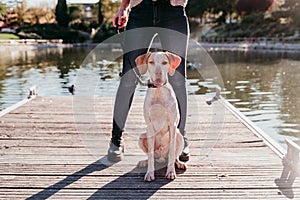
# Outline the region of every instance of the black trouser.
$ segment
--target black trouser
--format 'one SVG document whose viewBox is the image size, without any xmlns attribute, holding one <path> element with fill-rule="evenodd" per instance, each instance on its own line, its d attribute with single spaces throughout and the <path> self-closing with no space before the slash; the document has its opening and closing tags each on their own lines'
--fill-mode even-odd
<svg viewBox="0 0 300 200">
<path fill-rule="evenodd" d="M 122 76 L 116 97 L 114 109 L 113 132 L 118 132 L 124 129 L 128 113 L 130 108 L 137 83 L 137 78 L 131 68 L 136 67 L 135 62 L 136 57 L 147 52 L 147 50 L 155 34 L 158 34 L 163 50 L 171 52 L 181 57 L 182 60 L 174 75 L 169 77 L 169 81 L 172 86 L 177 98 L 180 114 L 180 121 L 178 127 L 182 135 L 184 135 L 187 113 L 187 99 L 185 71 L 186 67 L 186 58 L 189 30 L 188 23 L 184 8 L 180 6 L 173 6 L 167 1 L 154 3 L 150 0 L 143 0 L 142 2 L 131 10 L 126 28 L 124 43 L 124 48 L 123 63 Z"/>
</svg>

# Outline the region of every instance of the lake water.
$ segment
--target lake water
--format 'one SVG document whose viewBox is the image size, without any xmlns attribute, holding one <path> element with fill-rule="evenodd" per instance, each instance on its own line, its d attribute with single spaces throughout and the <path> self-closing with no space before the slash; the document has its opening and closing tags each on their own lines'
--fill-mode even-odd
<svg viewBox="0 0 300 200">
<path fill-rule="evenodd" d="M 223 96 L 227 99 L 269 135 L 282 144 L 285 138 L 289 138 L 300 144 L 300 88 L 298 84 L 300 77 L 300 53 L 261 52 L 213 51 L 209 51 L 204 55 L 210 57 L 209 62 L 214 64 L 214 72 L 216 76 L 200 73 L 196 70 L 194 64 L 199 67 L 209 67 L 211 64 L 197 63 L 197 51 L 191 58 L 191 66 L 188 71 L 188 93 L 194 95 L 201 95 L 214 92 L 214 88 L 216 84 L 216 77 L 220 78 L 224 87 L 223 92 Z M 118 83 L 119 77 L 118 75 L 121 69 L 120 50 L 97 52 L 99 55 L 117 58 L 113 60 L 109 59 L 99 59 L 97 56 L 90 53 L 94 47 L 87 47 L 33 48 L 28 48 L 0 47 L 0 111 L 27 97 L 31 86 L 36 85 L 39 96 L 65 95 L 71 95 L 68 90 L 68 87 L 75 83 L 79 73 L 92 74 L 99 76 L 96 90 L 94 91 L 95 95 L 104 96 L 114 96 Z M 143 95 L 146 89 L 140 86 L 137 91 L 137 95 Z M 94 59 L 91 63 L 87 57 Z"/>
</svg>

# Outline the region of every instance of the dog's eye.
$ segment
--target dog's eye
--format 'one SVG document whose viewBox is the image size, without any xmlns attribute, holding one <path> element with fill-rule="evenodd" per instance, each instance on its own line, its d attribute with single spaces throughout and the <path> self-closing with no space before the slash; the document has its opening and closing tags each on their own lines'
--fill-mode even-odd
<svg viewBox="0 0 300 200">
<path fill-rule="evenodd" d="M 154 61 L 149 61 L 149 64 L 154 64 Z"/>
<path fill-rule="evenodd" d="M 169 62 L 165 61 L 164 61 L 163 60 L 162 65 L 165 65 Z"/>
</svg>

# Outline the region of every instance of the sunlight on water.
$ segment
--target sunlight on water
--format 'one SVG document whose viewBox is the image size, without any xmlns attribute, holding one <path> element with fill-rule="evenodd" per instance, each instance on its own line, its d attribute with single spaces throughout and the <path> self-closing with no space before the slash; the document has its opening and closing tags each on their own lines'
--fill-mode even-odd
<svg viewBox="0 0 300 200">
<path fill-rule="evenodd" d="M 218 66 L 224 80 L 226 90 L 231 91 L 225 95 L 228 100 L 267 133 L 278 141 L 283 144 L 285 138 L 289 138 L 295 141 L 299 144 L 300 116 L 299 104 L 300 96 L 300 88 L 296 86 L 300 76 L 300 62 L 299 55 L 295 54 L 280 53 L 252 52 L 243 53 L 241 52 L 212 52 L 212 56 Z M 231 60 L 227 60 L 228 56 Z"/>
</svg>

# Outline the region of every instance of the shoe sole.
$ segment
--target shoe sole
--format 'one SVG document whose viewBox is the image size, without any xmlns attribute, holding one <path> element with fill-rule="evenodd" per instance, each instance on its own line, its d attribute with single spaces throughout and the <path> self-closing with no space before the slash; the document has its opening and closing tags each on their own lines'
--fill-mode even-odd
<svg viewBox="0 0 300 200">
<path fill-rule="evenodd" d="M 186 155 L 180 155 L 179 158 L 180 161 L 185 162 L 189 161 L 189 159 L 190 155 L 188 154 Z"/>
<path fill-rule="evenodd" d="M 113 162 L 121 162 L 119 161 L 123 160 L 123 155 L 117 156 L 112 156 L 108 155 L 107 157 L 108 161 Z"/>
</svg>

